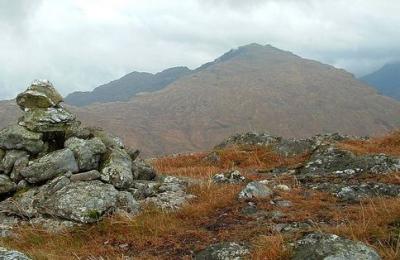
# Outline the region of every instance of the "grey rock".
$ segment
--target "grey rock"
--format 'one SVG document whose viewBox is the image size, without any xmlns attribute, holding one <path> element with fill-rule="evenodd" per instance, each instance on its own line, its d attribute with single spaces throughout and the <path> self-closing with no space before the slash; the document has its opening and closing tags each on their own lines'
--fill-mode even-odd
<svg viewBox="0 0 400 260">
<path fill-rule="evenodd" d="M 294 204 L 290 201 L 286 200 L 276 200 L 278 201 L 274 201 L 275 205 L 279 207 L 292 207 L 293 205 Z"/>
<path fill-rule="evenodd" d="M 71 127 L 65 131 L 65 138 L 68 139 L 72 137 L 76 137 L 80 139 L 90 139 L 92 136 L 90 129 L 86 127 L 76 126 L 75 127 Z"/>
<path fill-rule="evenodd" d="M 10 150 L 14 149 L 19 150 L 25 150 L 33 154 L 36 154 L 40 152 L 44 149 L 44 143 L 42 139 L 43 135 L 41 133 L 37 133 L 27 130 L 24 126 L 14 125 L 3 129 L 0 132 L 0 147 L 4 149 Z"/>
<path fill-rule="evenodd" d="M 140 153 L 141 152 L 137 149 L 133 149 L 129 148 L 127 151 L 127 152 L 131 158 L 133 162 L 134 161 L 138 158 L 138 157 Z"/>
<path fill-rule="evenodd" d="M 34 109 L 25 111 L 23 117 L 19 122 L 20 125 L 25 127 L 32 131 L 44 133 L 45 132 L 66 132 L 69 128 L 76 127 L 81 123 L 75 120 L 76 116 L 67 110 L 63 108 L 59 107 L 55 108 L 51 107 L 46 109 Z"/>
<path fill-rule="evenodd" d="M 27 190 L 22 190 L 18 192 L 12 197 L 0 202 L 0 213 L 22 217 L 32 218 L 40 215 L 37 210 L 36 205 L 40 199 L 41 195 L 38 188 L 32 188 Z"/>
<path fill-rule="evenodd" d="M 0 174 L 0 194 L 8 193 L 15 190 L 17 185 L 6 175 Z"/>
<path fill-rule="evenodd" d="M 24 254 L 18 251 L 12 250 L 7 249 L 3 247 L 0 247 L 0 259 L 7 260 L 31 260 L 31 258 L 30 258 Z"/>
<path fill-rule="evenodd" d="M 229 171 L 224 173 L 220 173 L 215 175 L 212 177 L 212 181 L 215 183 L 225 183 L 236 184 L 244 182 L 246 179 L 245 177 L 241 175 L 241 173 L 237 170 L 232 170 L 234 171 Z"/>
<path fill-rule="evenodd" d="M 20 180 L 17 184 L 17 192 L 20 191 L 27 189 L 29 187 L 29 183 L 25 180 Z"/>
<path fill-rule="evenodd" d="M 251 198 L 259 199 L 266 198 L 270 197 L 273 193 L 273 191 L 264 184 L 260 182 L 256 181 L 255 181 L 248 183 L 246 187 L 239 193 L 239 199 L 253 199 Z"/>
<path fill-rule="evenodd" d="M 27 90 L 17 96 L 16 101 L 17 103 L 23 110 L 27 108 L 46 108 L 58 106 L 59 103 L 63 101 L 62 97 L 50 82 L 46 80 L 35 80 L 30 86 Z"/>
<path fill-rule="evenodd" d="M 93 138 L 88 140 L 81 139 L 74 137 L 68 139 L 65 143 L 65 147 L 73 151 L 78 163 L 79 169 L 82 171 L 87 171 L 95 169 L 98 169 L 101 155 L 106 152 L 106 147 L 99 138 Z"/>
<path fill-rule="evenodd" d="M 314 260 L 324 259 L 347 260 L 377 260 L 381 259 L 377 252 L 372 248 L 360 242 L 350 240 L 331 234 L 313 233 L 307 235 L 297 242 L 292 260 L 301 260 L 305 259 Z"/>
<path fill-rule="evenodd" d="M 134 177 L 139 180 L 151 180 L 155 179 L 156 175 L 157 175 L 155 169 L 144 161 L 142 160 L 136 160 L 132 162 L 132 172 Z"/>
<path fill-rule="evenodd" d="M 106 213 L 115 210 L 118 197 L 118 192 L 112 185 L 103 183 L 96 180 L 94 181 L 76 182 L 72 182 L 51 194 L 52 195 L 40 203 L 40 212 L 46 214 L 83 223 L 92 223 L 97 221 Z"/>
<path fill-rule="evenodd" d="M 72 182 L 79 181 L 89 181 L 93 180 L 100 179 L 100 173 L 96 170 L 91 170 L 91 171 L 74 174 L 70 177 L 70 179 Z"/>
<path fill-rule="evenodd" d="M 107 152 L 104 157 L 102 166 L 101 171 L 101 179 L 105 182 L 113 184 L 116 188 L 128 188 L 132 185 L 133 181 L 132 166 L 132 162 L 130 157 L 124 149 L 118 148 L 113 148 Z"/>
<path fill-rule="evenodd" d="M 3 171 L 7 174 L 11 173 L 11 172 L 13 169 L 14 165 L 16 162 L 17 161 L 21 159 L 21 160 L 28 159 L 29 157 L 28 153 L 26 151 L 18 150 L 8 150 L 5 155 L 2 161 L 3 169 Z"/>
<path fill-rule="evenodd" d="M 10 178 L 15 182 L 17 182 L 21 180 L 22 178 L 21 172 L 24 168 L 28 166 L 29 162 L 29 155 L 27 155 L 19 158 L 15 161 L 13 169 L 10 175 Z"/>
<path fill-rule="evenodd" d="M 71 150 L 66 148 L 66 149 L 59 150 L 48 154 L 45 156 L 40 158 L 33 161 L 25 168 L 20 172 L 23 177 L 30 183 L 36 183 L 48 180 L 65 173 L 69 171 L 73 173 L 78 171 L 78 166 L 73 154 Z"/>
<path fill-rule="evenodd" d="M 122 210 L 124 212 L 135 215 L 135 214 L 139 213 L 140 209 L 140 205 L 134 198 L 130 192 L 126 191 L 120 191 L 117 196 L 117 203 L 116 205 L 118 210 Z"/>
<path fill-rule="evenodd" d="M 245 215 L 251 215 L 256 214 L 258 210 L 256 204 L 252 202 L 249 202 L 246 206 L 242 208 L 241 213 Z"/>
<path fill-rule="evenodd" d="M 194 196 L 185 192 L 188 185 L 188 182 L 176 177 L 171 176 L 167 176 L 157 182 L 148 182 L 149 185 L 147 187 L 149 193 L 153 194 L 151 197 L 151 195 L 142 200 L 145 203 L 150 203 L 164 210 L 176 210 L 182 207 L 190 199 L 194 198 Z"/>
<path fill-rule="evenodd" d="M 234 259 L 237 260 L 244 259 L 249 256 L 250 252 L 249 247 L 233 242 L 225 242 L 213 245 L 212 245 L 201 251 L 197 253 L 194 259 L 199 260 L 230 260 Z"/>
</svg>

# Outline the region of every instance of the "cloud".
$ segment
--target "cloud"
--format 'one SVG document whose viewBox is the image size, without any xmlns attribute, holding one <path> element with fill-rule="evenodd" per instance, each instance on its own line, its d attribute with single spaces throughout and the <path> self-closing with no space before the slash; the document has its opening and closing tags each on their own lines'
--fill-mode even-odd
<svg viewBox="0 0 400 260">
<path fill-rule="evenodd" d="M 11 1 L 0 1 L 0 60 L 2 67 L 0 71 L 0 98 L 12 98 L 35 78 L 49 78 L 65 94 L 77 90 L 89 90 L 101 84 L 117 78 L 134 70 L 156 72 L 171 66 L 185 65 L 193 68 L 213 59 L 232 48 L 253 42 L 264 44 L 269 43 L 279 48 L 291 51 L 304 57 L 316 59 L 348 70 L 359 75 L 364 74 L 392 60 L 400 59 L 400 47 L 397 43 L 400 39 L 400 3 L 396 0 L 355 0 L 350 2 L 345 0 L 330 1 L 326 0 L 251 0 L 247 1 L 233 0 L 171 0 L 167 1 L 159 0 L 115 0 L 111 1 L 103 0 L 15 0 Z"/>
</svg>

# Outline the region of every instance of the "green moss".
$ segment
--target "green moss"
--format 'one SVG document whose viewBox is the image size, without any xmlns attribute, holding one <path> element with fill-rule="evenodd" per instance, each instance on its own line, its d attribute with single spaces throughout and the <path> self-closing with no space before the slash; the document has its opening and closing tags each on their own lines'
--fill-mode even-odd
<svg viewBox="0 0 400 260">
<path fill-rule="evenodd" d="M 23 188 L 17 191 L 13 196 L 15 198 L 20 198 L 23 194 L 29 190 L 29 187 L 24 187 L 26 188 Z"/>
<path fill-rule="evenodd" d="M 95 210 L 91 210 L 87 212 L 86 215 L 88 217 L 92 219 L 100 219 L 101 215 L 101 213 Z"/>
</svg>

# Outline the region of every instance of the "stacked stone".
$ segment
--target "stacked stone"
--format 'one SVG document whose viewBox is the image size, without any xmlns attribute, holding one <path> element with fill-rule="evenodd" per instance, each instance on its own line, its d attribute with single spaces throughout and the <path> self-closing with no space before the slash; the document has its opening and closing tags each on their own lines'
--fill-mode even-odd
<svg viewBox="0 0 400 260">
<path fill-rule="evenodd" d="M 135 179 L 150 180 L 156 177 L 154 170 L 142 161 L 136 160 L 137 152 L 126 151 L 120 139 L 100 129 L 81 127 L 75 116 L 61 105 L 63 99 L 50 82 L 43 80 L 33 82 L 29 88 L 17 97 L 17 103 L 24 112 L 18 123 L 0 131 L 0 195 L 4 198 L 0 205 L 0 212 L 19 214 L 29 218 L 49 215 L 60 218 L 87 223 L 95 221 L 98 217 L 111 210 L 122 209 L 129 212 L 138 211 L 138 205 L 131 193 L 125 191 L 133 186 Z"/>
</svg>

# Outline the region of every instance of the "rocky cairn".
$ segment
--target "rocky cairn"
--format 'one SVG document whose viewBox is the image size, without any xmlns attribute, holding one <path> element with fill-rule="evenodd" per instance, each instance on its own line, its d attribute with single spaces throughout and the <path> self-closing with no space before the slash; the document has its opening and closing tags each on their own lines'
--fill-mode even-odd
<svg viewBox="0 0 400 260">
<path fill-rule="evenodd" d="M 0 131 L 0 217 L 4 223 L 4 219 L 12 217 L 19 219 L 41 222 L 46 219 L 83 223 L 97 222 L 103 215 L 117 211 L 133 215 L 139 211 L 140 202 L 150 201 L 164 208 L 176 208 L 185 201 L 184 184 L 178 179 L 171 177 L 164 178 L 156 176 L 154 169 L 144 161 L 137 158 L 138 151 L 126 149 L 119 138 L 100 129 L 82 127 L 75 115 L 62 106 L 63 99 L 50 82 L 44 80 L 33 82 L 27 90 L 17 96 L 16 102 L 23 111 L 23 115 L 19 120 L 18 124 L 10 126 Z M 161 195 L 167 193 L 167 199 Z"/>
</svg>

